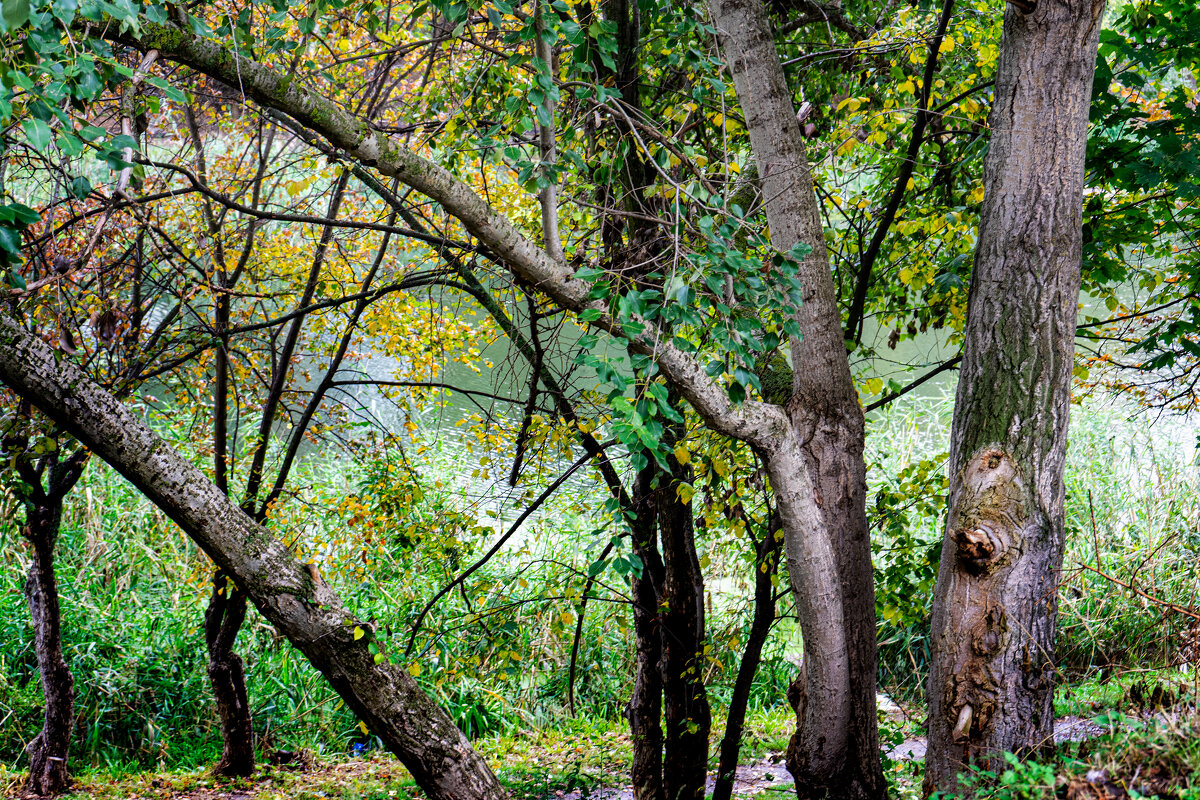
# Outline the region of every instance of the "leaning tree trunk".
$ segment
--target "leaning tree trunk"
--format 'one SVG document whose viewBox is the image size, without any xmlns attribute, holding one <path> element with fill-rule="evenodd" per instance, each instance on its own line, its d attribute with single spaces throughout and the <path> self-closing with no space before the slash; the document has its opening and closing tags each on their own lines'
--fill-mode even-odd
<svg viewBox="0 0 1200 800">
<path fill-rule="evenodd" d="M 787 405 L 793 431 L 777 452 L 763 452 L 780 505 L 793 588 L 799 598 L 806 569 L 799 560 L 793 503 L 799 501 L 818 510 L 816 537 L 827 539 L 836 560 L 836 590 L 823 600 L 839 605 L 837 616 L 844 628 L 842 652 L 815 650 L 808 641 L 816 632 L 805 628 L 805 661 L 793 690 L 799 726 L 788 750 L 788 764 L 801 797 L 882 798 L 886 790 L 879 754 L 875 697 L 877 657 L 872 563 L 865 510 L 864 418 L 849 368 L 817 200 L 796 111 L 761 0 L 709 0 L 743 113 L 759 173 L 773 246 L 785 252 L 801 241 L 813 247 L 799 269 L 805 298 L 796 316 L 804 336 L 792 339 L 793 363 L 804 367 L 794 371 L 793 396 Z M 801 472 L 812 485 L 805 489 L 795 485 Z"/>
<path fill-rule="evenodd" d="M 33 556 L 26 588 L 30 613 L 35 633 L 35 647 L 44 699 L 44 726 L 27 748 L 31 758 L 29 779 L 26 788 L 34 794 L 49 796 L 60 794 L 69 787 L 68 752 L 74 718 L 73 678 L 62 653 L 60 610 L 54 564 L 54 552 L 61 519 L 63 497 L 52 492 L 30 510 L 24 536 L 32 544 Z"/>
<path fill-rule="evenodd" d="M 507 797 L 503 787 L 452 720 L 418 686 L 403 666 L 376 662 L 370 647 L 375 638 L 373 625 L 350 615 L 335 592 L 310 574 L 288 549 L 235 505 L 192 464 L 178 454 L 110 394 L 97 387 L 69 361 L 58 362 L 50 348 L 0 310 L 0 379 L 110 464 L 183 529 L 224 570 L 235 578 L 259 611 L 313 663 L 359 717 L 407 767 L 420 787 L 434 800 L 478 800 Z"/>
<path fill-rule="evenodd" d="M 221 724 L 223 747 L 222 757 L 213 770 L 218 775 L 245 777 L 253 774 L 255 765 L 254 758 L 252 724 L 247 694 L 243 660 L 234 649 L 235 641 L 246 616 L 247 606 L 246 596 L 222 570 L 215 570 L 213 578 L 213 590 L 204 618 L 205 636 L 209 659 L 207 668 Z"/>
<path fill-rule="evenodd" d="M 1074 337 L 1081 270 L 1081 223 L 1086 135 L 1103 0 L 1041 0 L 1031 14 L 1010 6 L 1005 20 L 991 121 L 992 137 L 984 173 L 985 196 L 973 275 L 951 443 L 949 512 L 933 606 L 926 790 L 953 789 L 963 766 L 1001 767 L 1003 751 L 1022 752 L 1052 742 L 1054 645 L 1057 619 L 1057 587 L 1064 546 L 1064 469 Z"/>
</svg>

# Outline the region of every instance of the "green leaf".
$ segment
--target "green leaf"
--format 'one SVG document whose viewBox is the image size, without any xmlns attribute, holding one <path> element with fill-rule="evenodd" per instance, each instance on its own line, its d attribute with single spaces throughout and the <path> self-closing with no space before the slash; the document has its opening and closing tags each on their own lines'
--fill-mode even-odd
<svg viewBox="0 0 1200 800">
<path fill-rule="evenodd" d="M 0 252 L 13 256 L 17 256 L 20 252 L 21 244 L 21 234 L 12 228 L 7 226 L 0 226 Z"/>
<path fill-rule="evenodd" d="M 3 0 L 2 15 L 9 31 L 14 31 L 22 26 L 28 21 L 30 13 L 30 5 L 28 0 Z"/>
<path fill-rule="evenodd" d="M 6 207 L 12 212 L 14 220 L 24 225 L 29 225 L 40 221 L 41 217 L 37 212 L 21 203 L 12 203 Z"/>
<path fill-rule="evenodd" d="M 87 177 L 80 176 L 73 179 L 70 183 L 68 189 L 71 195 L 78 199 L 85 199 L 92 191 L 92 186 Z"/>
<path fill-rule="evenodd" d="M 81 129 L 78 133 L 80 137 L 90 142 L 98 139 L 107 135 L 107 131 L 103 128 L 89 125 Z"/>
<path fill-rule="evenodd" d="M 51 142 L 51 132 L 47 124 L 41 120 L 37 119 L 27 119 L 21 124 L 31 145 L 41 153 L 47 151 Z M 7 9 L 7 2 L 4 7 Z"/>
</svg>

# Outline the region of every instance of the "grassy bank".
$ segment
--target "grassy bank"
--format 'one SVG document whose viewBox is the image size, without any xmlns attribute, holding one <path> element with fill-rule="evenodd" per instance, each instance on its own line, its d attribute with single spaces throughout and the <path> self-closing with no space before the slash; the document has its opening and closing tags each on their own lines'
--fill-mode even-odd
<svg viewBox="0 0 1200 800">
<path fill-rule="evenodd" d="M 515 787 L 593 785 L 622 770 L 628 757 L 622 712 L 630 686 L 632 640 L 622 578 L 607 570 L 587 608 L 578 658 L 574 715 L 567 710 L 567 674 L 583 583 L 599 549 L 609 539 L 585 484 L 548 504 L 515 539 L 513 547 L 432 609 L 407 656 L 408 635 L 424 603 L 486 548 L 524 497 L 462 473 L 462 452 L 430 445 L 411 472 L 399 458 L 374 449 L 350 461 L 304 463 L 294 493 L 272 513 L 272 526 L 336 586 L 356 614 L 380 626 L 385 656 L 406 665 L 494 760 Z M 192 775 L 217 758 L 220 743 L 207 681 L 201 621 L 209 590 L 209 565 L 187 538 L 106 467 L 95 462 L 69 500 L 58 553 L 66 654 L 76 679 L 78 726 L 72 759 L 77 772 L 106 779 L 152 771 Z M 1192 657 L 1197 629 L 1179 607 L 1194 608 L 1200 584 L 1200 511 L 1192 431 L 1155 425 L 1121 407 L 1094 402 L 1075 409 L 1067 486 L 1069 544 L 1063 577 L 1060 671 L 1067 688 L 1059 707 L 1066 713 L 1092 713 L 1107 695 L 1128 691 L 1131 670 L 1163 670 Z M 944 502 L 947 401 L 914 401 L 873 421 L 868 448 L 879 596 L 882 682 L 896 698 L 918 704 L 927 658 L 925 635 Z M 251 705 L 262 751 L 303 751 L 318 762 L 368 756 L 377 745 L 316 672 L 252 612 L 237 647 L 246 659 Z M 0 528 L 0 761 L 10 777 L 24 765 L 24 747 L 40 727 L 41 701 L 22 587 L 28 556 L 14 526 L 19 515 L 8 498 Z M 784 698 L 797 642 L 787 621 L 778 627 L 752 699 L 751 753 L 783 747 L 790 724 Z M 712 653 L 708 678 L 719 722 L 736 667 L 747 605 L 723 600 L 711 604 Z M 712 585 L 744 585 L 744 564 L 712 547 L 704 553 Z M 900 737 L 911 734 L 916 722 L 894 732 Z"/>
</svg>

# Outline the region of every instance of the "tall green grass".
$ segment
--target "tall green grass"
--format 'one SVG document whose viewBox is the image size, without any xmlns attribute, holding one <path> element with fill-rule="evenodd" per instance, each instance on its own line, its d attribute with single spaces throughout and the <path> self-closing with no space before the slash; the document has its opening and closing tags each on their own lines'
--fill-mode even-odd
<svg viewBox="0 0 1200 800">
<path fill-rule="evenodd" d="M 564 713 L 567 665 L 580 584 L 594 553 L 593 523 L 572 496 L 554 501 L 520 533 L 511 555 L 499 557 L 433 608 L 416 640 L 412 659 L 402 653 L 414 620 L 425 601 L 484 550 L 514 498 L 473 496 L 479 485 L 467 487 L 450 467 L 461 463 L 461 454 L 432 451 L 423 466 L 432 477 L 418 480 L 382 455 L 361 462 L 307 460 L 293 484 L 297 488 L 271 518 L 275 532 L 305 558 L 315 561 L 355 614 L 378 625 L 386 657 L 409 667 L 471 737 L 550 722 Z M 189 539 L 104 464 L 93 462 L 66 506 L 58 552 L 65 655 L 76 679 L 77 729 L 72 754 L 75 765 L 117 772 L 156 767 L 190 767 L 214 761 L 221 748 L 207 680 L 202 621 L 211 566 Z M 245 660 L 254 723 L 262 747 L 342 753 L 376 744 L 321 676 L 253 610 L 236 645 Z M 8 499 L 9 512 L 0 521 L 0 761 L 17 768 L 24 762 L 24 748 L 41 727 L 41 696 L 23 588 L 29 555 L 16 527 L 22 515 Z M 619 719 L 628 690 L 632 641 L 620 592 L 603 591 L 588 604 L 575 691 L 579 713 Z M 363 514 L 382 523 L 372 528 L 361 523 Z"/>
<path fill-rule="evenodd" d="M 1183 649 L 1197 633 L 1191 618 L 1166 604 L 1198 611 L 1200 599 L 1200 478 L 1196 454 L 1197 428 L 1186 420 L 1157 414 L 1127 402 L 1092 398 L 1072 407 L 1066 474 L 1066 549 L 1061 584 L 1058 660 L 1061 680 L 1077 680 L 1099 672 L 1167 668 L 1190 656 Z M 869 513 L 873 513 L 877 584 L 880 607 L 881 683 L 899 696 L 918 700 L 923 690 L 928 658 L 928 615 L 944 523 L 944 474 L 918 469 L 924 463 L 941 463 L 947 452 L 952 398 L 919 399 L 875 417 L 868 429 Z M 909 602 L 895 607 L 898 596 Z"/>
<path fill-rule="evenodd" d="M 318 565 L 355 614 L 376 624 L 387 657 L 410 669 L 471 736 L 516 736 L 532 727 L 560 726 L 566 717 L 567 668 L 582 584 L 597 553 L 612 534 L 595 509 L 604 493 L 584 481 L 545 506 L 500 556 L 435 606 L 415 640 L 415 656 L 403 655 L 414 620 L 425 601 L 482 553 L 528 496 L 482 483 L 462 470 L 464 455 L 449 445 L 429 446 L 416 464 L 418 478 L 395 455 L 364 450 L 355 461 L 309 459 L 301 463 L 293 491 L 272 515 L 275 532 Z M 201 620 L 208 593 L 209 565 L 190 540 L 105 465 L 93 463 L 67 504 L 58 559 L 66 655 L 76 678 L 78 725 L 73 763 L 110 772 L 198 766 L 216 760 L 221 745 L 207 681 Z M 1061 608 L 1060 666 L 1071 679 L 1134 666 L 1165 666 L 1178 660 L 1189 622 L 1184 616 L 1078 566 L 1084 563 L 1167 602 L 1195 608 L 1200 544 L 1193 431 L 1152 422 L 1121 405 L 1090 402 L 1074 409 L 1067 481 L 1068 543 Z M 873 419 L 868 442 L 870 501 L 880 606 L 881 683 L 899 698 L 919 699 L 927 664 L 928 608 L 943 518 L 944 462 L 950 405 L 947 399 L 915 400 Z M 246 663 L 255 724 L 262 747 L 340 753 L 376 745 L 318 673 L 254 612 L 237 643 Z M 0 762 L 17 769 L 24 763 L 23 748 L 41 726 L 41 698 L 23 589 L 28 555 L 15 527 L 20 517 L 8 498 L 0 524 Z M 620 724 L 631 683 L 633 645 L 624 579 L 609 570 L 587 606 L 576 684 L 577 714 Z M 729 696 L 748 622 L 747 563 L 729 552 L 737 541 L 701 542 L 710 588 L 733 587 L 709 603 L 711 648 L 706 675 L 718 717 Z M 768 644 L 750 706 L 761 715 L 782 706 L 799 647 L 793 623 L 784 618 Z"/>
</svg>

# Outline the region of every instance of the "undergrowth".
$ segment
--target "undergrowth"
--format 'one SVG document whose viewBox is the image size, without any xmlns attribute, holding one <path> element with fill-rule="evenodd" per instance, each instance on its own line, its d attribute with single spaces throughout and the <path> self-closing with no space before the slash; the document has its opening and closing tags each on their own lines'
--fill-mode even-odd
<svg viewBox="0 0 1200 800">
<path fill-rule="evenodd" d="M 609 569 L 601 573 L 586 611 L 577 660 L 573 710 L 566 701 L 571 650 L 586 577 L 610 536 L 590 499 L 604 493 L 582 483 L 532 518 L 504 552 L 429 610 L 408 652 L 409 636 L 424 604 L 483 552 L 529 495 L 462 484 L 462 453 L 432 446 L 416 469 L 382 450 L 360 450 L 353 462 L 304 461 L 293 492 L 272 513 L 270 525 L 337 588 L 353 613 L 376 624 L 384 656 L 406 667 L 498 764 L 514 753 L 513 780 L 531 782 L 539 753 L 522 754 L 522 741 L 544 741 L 546 731 L 580 731 L 577 746 L 624 736 L 633 647 L 624 577 Z M 67 506 L 58 553 L 66 656 L 76 679 L 77 729 L 71 757 L 75 771 L 121 777 L 147 770 L 200 770 L 215 761 L 221 746 L 205 671 L 202 618 L 211 567 L 187 537 L 105 466 L 93 462 Z M 1123 407 L 1092 402 L 1074 409 L 1067 481 L 1068 540 L 1061 601 L 1060 680 L 1059 712 L 1086 716 L 1126 698 L 1141 669 L 1165 670 L 1194 657 L 1200 638 L 1185 611 L 1197 606 L 1200 512 L 1193 450 L 1178 429 L 1153 428 Z M 949 400 L 920 400 L 873 419 L 868 444 L 870 499 L 880 618 L 881 685 L 898 700 L 919 705 L 926 672 L 928 611 L 941 537 Z M 262 752 L 304 750 L 317 759 L 368 755 L 379 746 L 323 680 L 262 618 L 252 612 L 237 644 L 246 662 L 252 712 Z M 29 557 L 14 526 L 21 516 L 8 498 L 0 503 L 0 642 L 0 761 L 10 773 L 24 765 L 24 748 L 40 727 L 41 699 L 22 584 Z M 719 733 L 748 620 L 748 603 L 728 600 L 746 586 L 745 563 L 723 553 L 725 542 L 702 553 L 714 595 L 723 586 L 720 602 L 710 605 L 711 657 L 706 671 Z M 784 700 L 799 643 L 792 623 L 784 619 L 769 642 L 752 696 L 746 759 L 783 749 L 794 722 Z M 565 784 L 620 767 L 621 748 L 603 765 L 587 753 L 554 768 Z M 910 736 L 912 725 L 884 735 Z"/>
</svg>

